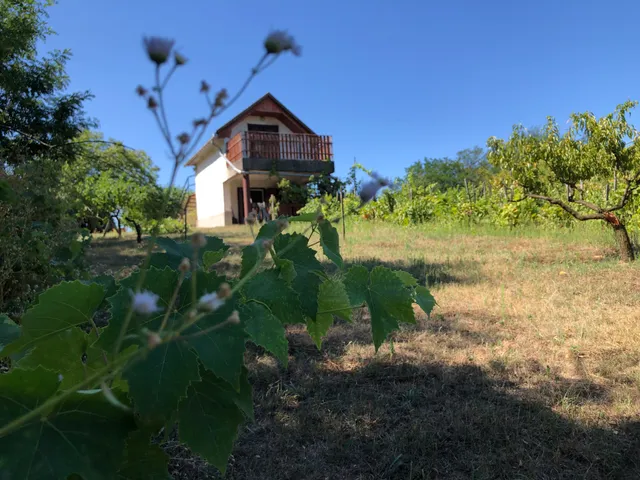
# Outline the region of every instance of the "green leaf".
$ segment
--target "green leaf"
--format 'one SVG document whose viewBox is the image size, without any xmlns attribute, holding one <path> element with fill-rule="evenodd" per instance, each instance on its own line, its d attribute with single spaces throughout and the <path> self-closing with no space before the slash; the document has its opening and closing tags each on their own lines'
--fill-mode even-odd
<svg viewBox="0 0 640 480">
<path fill-rule="evenodd" d="M 115 279 L 109 275 L 101 275 L 96 277 L 95 277 L 88 281 L 83 283 L 89 284 L 94 283 L 102 286 L 104 291 L 104 297 L 107 298 L 114 296 L 118 289 Z"/>
<path fill-rule="evenodd" d="M 244 277 L 254 268 L 263 261 L 266 253 L 266 250 L 260 249 L 255 245 L 251 244 L 246 246 L 242 250 L 242 254 L 241 267 L 240 278 Z"/>
<path fill-rule="evenodd" d="M 61 332 L 45 341 L 37 348 L 33 349 L 16 363 L 17 368 L 35 368 L 41 365 L 61 376 L 62 380 L 60 389 L 65 390 L 74 386 L 96 371 L 104 367 L 104 357 L 101 349 L 91 345 L 96 338 L 77 328 L 71 328 Z"/>
<path fill-rule="evenodd" d="M 304 319 L 301 314 L 300 302 L 297 293 L 281 278 L 276 270 L 270 269 L 259 273 L 249 280 L 244 287 L 243 291 L 245 298 L 263 303 L 269 307 L 274 316 L 279 319 L 281 323 L 286 324 L 304 323 Z"/>
<path fill-rule="evenodd" d="M 322 264 L 317 260 L 315 250 L 307 246 L 308 240 L 304 235 L 297 234 L 286 234 L 278 236 L 275 241 L 274 246 L 277 254 L 279 258 L 292 261 L 296 273 L 295 282 L 293 282 L 292 287 L 298 294 L 303 315 L 309 318 L 315 318 L 318 307 L 317 302 L 317 298 L 318 290 L 321 280 L 316 272 L 323 272 Z"/>
<path fill-rule="evenodd" d="M 278 259 L 277 263 L 280 273 L 279 277 L 285 280 L 290 286 L 297 275 L 295 269 L 293 262 L 291 260 L 283 259 Z"/>
<path fill-rule="evenodd" d="M 96 310 L 104 298 L 104 292 L 102 286 L 95 284 L 85 285 L 78 281 L 61 283 L 45 291 L 39 296 L 37 304 L 29 309 L 23 316 L 21 320 L 22 336 L 2 350 L 5 355 L 33 348 L 40 348 L 47 349 L 46 342 L 61 334 L 66 330 L 90 322 Z"/>
<path fill-rule="evenodd" d="M 259 231 L 257 237 L 256 235 L 256 240 L 273 239 L 277 236 L 280 231 L 277 221 L 269 221 L 262 225 Z"/>
<path fill-rule="evenodd" d="M 19 338 L 21 334 L 21 328 L 6 315 L 0 315 L 0 354 L 3 351 L 4 347 Z"/>
<path fill-rule="evenodd" d="M 203 254 L 203 259 L 204 269 L 208 270 L 216 263 L 220 261 L 224 256 L 226 251 L 225 249 L 221 249 L 216 251 L 208 251 Z"/>
<path fill-rule="evenodd" d="M 180 440 L 186 443 L 192 451 L 196 452 L 224 473 L 237 433 L 238 428 L 245 420 L 246 405 L 251 402 L 250 396 L 251 388 L 246 378 L 246 372 L 243 374 L 239 394 L 230 389 L 210 372 L 203 372 L 202 381 L 192 384 L 186 398 L 181 401 L 180 406 L 179 432 Z"/>
<path fill-rule="evenodd" d="M 272 313 L 269 308 L 260 303 L 254 302 L 249 302 L 241 306 L 240 311 L 240 315 L 246 331 L 254 343 L 264 348 L 280 360 L 285 367 L 288 365 L 288 343 L 285 330 L 281 322 Z"/>
<path fill-rule="evenodd" d="M 362 266 L 354 266 L 347 273 L 345 280 L 345 286 L 352 305 L 358 305 L 365 301 L 368 307 L 371 316 L 372 334 L 376 351 L 391 332 L 399 328 L 398 322 L 415 323 L 411 293 L 394 271 L 380 266 L 376 267 L 368 274 L 366 268 Z"/>
<path fill-rule="evenodd" d="M 324 220 L 318 223 L 318 228 L 320 235 L 320 243 L 323 249 L 324 254 L 335 264 L 340 268 L 343 268 L 343 260 L 340 254 L 339 243 L 339 234 L 333 225 L 328 220 Z"/>
<path fill-rule="evenodd" d="M 401 270 L 394 270 L 394 272 L 403 283 L 405 286 L 410 287 L 416 287 L 418 284 L 417 280 L 409 273 L 405 271 Z"/>
<path fill-rule="evenodd" d="M 359 265 L 355 265 L 348 270 L 344 282 L 345 287 L 351 303 L 353 305 L 363 305 L 367 301 L 369 277 L 369 272 L 366 267 Z"/>
<path fill-rule="evenodd" d="M 65 479 L 74 473 L 86 479 L 113 479 L 122 460 L 126 437 L 135 427 L 132 415 L 114 407 L 100 394 L 92 395 L 73 394 L 55 407 L 48 415 L 38 417 L 28 422 L 12 433 L 0 439 L 0 470 L 17 479 L 39 479 L 46 478 Z M 34 409 L 55 394 L 58 387 L 57 374 L 41 368 L 33 370 L 14 369 L 9 373 L 0 376 L 0 424 L 4 425 Z"/>
<path fill-rule="evenodd" d="M 315 320 L 307 320 L 307 330 L 319 349 L 320 349 L 323 338 L 333 323 L 334 315 L 350 321 L 351 317 L 351 307 L 348 295 L 342 282 L 335 280 L 327 280 L 320 285 L 318 297 L 318 312 Z"/>
<path fill-rule="evenodd" d="M 156 239 L 156 244 L 166 252 L 160 253 L 156 252 L 151 255 L 150 265 L 159 268 L 169 267 L 176 270 L 183 258 L 187 258 L 193 262 L 193 248 L 190 241 L 182 242 L 177 242 L 171 238 L 161 237 Z M 206 236 L 206 245 L 202 248 L 198 249 L 197 262 L 200 267 L 204 264 L 203 256 L 207 252 L 226 252 L 229 247 L 220 238 L 211 236 Z"/>
<path fill-rule="evenodd" d="M 288 221 L 291 222 L 315 222 L 318 216 L 318 213 L 314 212 L 310 213 L 304 213 L 296 216 L 290 217 L 288 217 Z"/>
<path fill-rule="evenodd" d="M 129 383 L 129 395 L 133 399 L 135 408 L 142 416 L 153 420 L 168 417 L 177 407 L 180 398 L 185 396 L 189 384 L 193 381 L 199 380 L 199 370 L 197 356 L 182 342 L 178 340 L 161 344 L 152 350 L 141 360 L 134 362 L 123 374 L 123 378 Z"/>
<path fill-rule="evenodd" d="M 137 430 L 130 434 L 126 444 L 127 447 L 124 461 L 118 473 L 118 480 L 170 480 L 171 478 L 168 473 L 168 457 L 158 445 L 152 445 L 150 442 L 151 432 L 144 430 Z"/>
<path fill-rule="evenodd" d="M 437 303 L 434 297 L 426 287 L 422 286 L 416 286 L 415 291 L 415 301 L 426 314 L 429 318 L 431 312 Z"/>
<path fill-rule="evenodd" d="M 4 202 L 11 203 L 16 199 L 16 195 L 9 183 L 6 179 L 0 179 L 0 202 Z"/>
<path fill-rule="evenodd" d="M 150 315 L 143 315 L 134 313 L 128 326 L 125 335 L 137 334 L 142 327 L 154 330 L 159 327 L 174 290 L 178 282 L 178 272 L 168 267 L 161 270 L 151 266 L 147 272 L 141 290 L 151 291 L 159 296 L 158 305 L 163 309 Z M 108 325 L 102 332 L 97 345 L 111 354 L 132 303 L 132 291 L 136 288 L 139 278 L 140 272 L 136 271 L 130 276 L 122 280 L 120 288 L 116 294 L 108 299 L 111 317 Z M 128 339 L 123 342 L 123 347 L 136 343 L 135 340 Z"/>
</svg>

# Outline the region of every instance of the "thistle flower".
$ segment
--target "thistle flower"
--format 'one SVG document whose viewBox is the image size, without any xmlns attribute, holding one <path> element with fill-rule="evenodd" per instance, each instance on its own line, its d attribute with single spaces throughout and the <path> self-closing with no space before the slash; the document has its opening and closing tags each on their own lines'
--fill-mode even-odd
<svg viewBox="0 0 640 480">
<path fill-rule="evenodd" d="M 225 101 L 228 97 L 228 93 L 226 89 L 222 88 L 216 95 L 214 105 L 215 107 L 219 107 L 223 106 Z"/>
<path fill-rule="evenodd" d="M 166 62 L 170 54 L 174 44 L 174 40 L 155 36 L 153 37 L 144 37 L 144 43 L 147 54 L 152 61 L 158 65 L 160 65 Z"/>
<path fill-rule="evenodd" d="M 209 293 L 204 295 L 200 298 L 198 303 L 200 307 L 204 310 L 209 311 L 214 311 L 221 307 L 224 303 L 224 300 L 219 298 L 218 294 L 214 292 L 215 293 Z"/>
<path fill-rule="evenodd" d="M 146 96 L 148 92 L 147 91 L 142 85 L 138 85 L 136 89 L 136 93 L 141 97 L 145 97 Z"/>
<path fill-rule="evenodd" d="M 162 309 L 156 304 L 159 300 L 159 296 L 149 291 L 143 291 L 132 294 L 132 307 L 135 312 L 145 315 L 152 314 Z"/>
<path fill-rule="evenodd" d="M 200 91 L 201 93 L 205 93 L 209 91 L 210 89 L 210 85 L 204 80 L 201 81 Z"/>
<path fill-rule="evenodd" d="M 203 247 L 206 246 L 207 242 L 205 235 L 199 232 L 193 234 L 191 239 L 191 243 L 193 247 L 198 249 Z"/>
<path fill-rule="evenodd" d="M 178 267 L 178 270 L 184 273 L 188 272 L 191 268 L 191 264 L 189 259 L 185 257 L 186 258 L 183 258 Z"/>
<path fill-rule="evenodd" d="M 175 52 L 174 55 L 175 64 L 178 66 L 184 65 L 187 61 L 186 57 L 185 57 L 181 54 L 177 52 Z"/>
<path fill-rule="evenodd" d="M 288 51 L 297 56 L 301 56 L 301 48 L 295 41 L 295 39 L 284 30 L 274 30 L 269 34 L 265 40 L 264 45 L 267 54 L 277 54 Z"/>
<path fill-rule="evenodd" d="M 188 144 L 191 138 L 190 135 L 185 132 L 184 132 L 177 136 L 177 141 L 178 139 L 179 143 L 183 145 Z"/>
</svg>

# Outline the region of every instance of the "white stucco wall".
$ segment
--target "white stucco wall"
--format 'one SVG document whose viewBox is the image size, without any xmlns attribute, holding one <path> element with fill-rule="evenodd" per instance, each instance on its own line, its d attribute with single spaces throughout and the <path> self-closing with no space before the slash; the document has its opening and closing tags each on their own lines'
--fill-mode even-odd
<svg viewBox="0 0 640 480">
<path fill-rule="evenodd" d="M 197 226 L 201 228 L 209 228 L 231 224 L 231 205 L 229 199 L 225 199 L 224 182 L 231 176 L 236 173 L 227 166 L 226 158 L 219 149 L 215 148 L 196 166 L 195 186 L 196 194 Z"/>
</svg>

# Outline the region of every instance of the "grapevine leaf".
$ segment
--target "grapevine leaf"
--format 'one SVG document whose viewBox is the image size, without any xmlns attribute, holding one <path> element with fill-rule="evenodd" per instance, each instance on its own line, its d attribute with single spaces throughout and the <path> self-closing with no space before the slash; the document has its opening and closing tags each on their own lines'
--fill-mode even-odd
<svg viewBox="0 0 640 480">
<path fill-rule="evenodd" d="M 199 299 L 206 294 L 216 292 L 222 283 L 226 282 L 226 277 L 219 275 L 215 272 L 208 272 L 201 270 L 196 270 L 196 287 L 195 298 Z M 184 282 L 181 286 L 178 298 L 178 310 L 184 314 L 192 305 L 192 278 Z"/>
<path fill-rule="evenodd" d="M 129 435 L 124 461 L 118 473 L 118 480 L 170 480 L 168 473 L 168 457 L 158 445 L 152 445 L 150 442 L 151 432 L 144 430 L 137 430 Z"/>
<path fill-rule="evenodd" d="M 315 222 L 318 216 L 318 214 L 314 212 L 310 212 L 312 213 L 305 213 L 295 216 L 287 218 L 289 222 Z"/>
<path fill-rule="evenodd" d="M 311 318 L 315 318 L 318 307 L 317 300 L 318 290 L 321 280 L 315 272 L 323 272 L 322 264 L 316 259 L 316 252 L 312 248 L 308 247 L 308 240 L 305 236 L 298 234 L 285 234 L 277 237 L 275 241 L 274 246 L 279 258 L 292 261 L 296 274 L 295 280 L 291 287 L 298 293 L 303 314 L 307 317 Z"/>
<path fill-rule="evenodd" d="M 416 286 L 415 291 L 415 300 L 428 317 L 433 309 L 437 304 L 435 299 L 428 289 L 423 286 Z"/>
<path fill-rule="evenodd" d="M 165 313 L 178 280 L 178 272 L 168 267 L 161 270 L 151 266 L 147 272 L 141 290 L 150 291 L 159 296 L 158 306 L 162 309 L 150 315 L 134 314 L 129 323 L 125 335 L 136 334 L 143 326 L 153 330 L 158 329 Z M 108 325 L 102 332 L 100 338 L 97 342 L 98 346 L 110 353 L 114 347 L 132 303 L 132 291 L 136 288 L 139 278 L 140 272 L 136 272 L 122 280 L 120 288 L 116 294 L 109 299 L 111 317 Z M 124 340 L 123 346 L 131 345 L 134 340 Z"/>
<path fill-rule="evenodd" d="M 2 353 L 4 347 L 14 341 L 20 337 L 21 331 L 20 327 L 8 317 L 5 315 L 0 315 L 0 353 Z"/>
<path fill-rule="evenodd" d="M 64 282 L 48 289 L 39 296 L 38 303 L 29 309 L 23 316 L 21 320 L 22 334 L 17 340 L 3 349 L 3 354 L 7 355 L 32 348 L 46 348 L 44 345 L 40 347 L 41 343 L 61 333 L 70 328 L 90 322 L 96 310 L 104 298 L 104 292 L 102 286 L 95 284 L 86 285 L 77 280 L 73 282 Z"/>
<path fill-rule="evenodd" d="M 248 274 L 256 265 L 262 262 L 266 253 L 263 249 L 259 249 L 256 245 L 252 244 L 245 246 L 242 250 L 242 254 L 241 267 L 240 278 L 242 278 Z"/>
<path fill-rule="evenodd" d="M 75 473 L 86 479 L 113 479 L 122 460 L 126 437 L 135 427 L 132 415 L 112 406 L 101 394 L 85 395 L 76 393 L 68 397 L 45 416 L 40 416 L 26 423 L 14 432 L 0 438 L 0 471 L 10 474 L 10 478 L 31 479 L 51 478 L 64 479 Z M 8 373 L 0 376 L 0 424 L 5 424 L 27 413 L 40 405 L 55 393 L 58 387 L 57 375 L 40 367 L 34 370 L 15 369 Z"/>
<path fill-rule="evenodd" d="M 405 286 L 410 287 L 416 287 L 418 284 L 417 280 L 409 273 L 405 271 L 401 270 L 394 270 L 394 272 L 403 283 Z"/>
<path fill-rule="evenodd" d="M 226 249 L 222 249 L 215 251 L 208 251 L 203 254 L 203 265 L 206 270 L 210 269 L 213 265 L 221 260 L 225 256 Z"/>
<path fill-rule="evenodd" d="M 196 351 L 202 363 L 216 375 L 233 385 L 237 388 L 244 361 L 245 343 L 247 336 L 241 324 L 226 324 L 217 329 L 212 329 L 223 323 L 232 313 L 235 307 L 235 303 L 229 299 L 221 308 L 205 316 L 199 320 L 183 334 L 187 343 Z"/>
<path fill-rule="evenodd" d="M 297 294 L 283 279 L 279 278 L 277 271 L 272 269 L 261 272 L 249 280 L 244 287 L 243 291 L 246 298 L 263 303 L 268 306 L 275 317 L 279 319 L 281 323 L 286 324 L 304 323 L 304 319 L 301 314 L 300 302 Z"/>
<path fill-rule="evenodd" d="M 241 318 L 246 331 L 254 343 L 264 348 L 280 360 L 285 367 L 288 365 L 288 343 L 285 330 L 282 324 L 271 312 L 269 308 L 262 304 L 255 302 L 249 302 L 241 307 L 240 312 Z"/>
<path fill-rule="evenodd" d="M 101 275 L 91 279 L 91 280 L 84 283 L 95 283 L 102 286 L 104 290 L 104 299 L 108 298 L 114 295 L 117 291 L 118 287 L 115 280 L 112 276 L 108 275 Z"/>
<path fill-rule="evenodd" d="M 277 263 L 280 273 L 280 278 L 284 279 L 290 286 L 297 275 L 296 273 L 294 265 L 291 260 L 283 259 L 278 259 Z"/>
<path fill-rule="evenodd" d="M 351 311 L 349 298 L 342 282 L 335 280 L 327 280 L 319 286 L 318 303 L 318 312 L 315 320 L 307 320 L 307 329 L 319 350 L 323 338 L 333 323 L 334 315 L 338 316 L 346 320 L 351 320 Z"/>
<path fill-rule="evenodd" d="M 104 367 L 104 359 L 102 350 L 91 345 L 93 339 L 81 330 L 77 328 L 71 328 L 61 332 L 39 344 L 38 348 L 33 349 L 24 357 L 19 360 L 16 365 L 19 368 L 35 368 L 40 365 L 44 365 L 48 369 L 58 374 L 62 380 L 60 388 L 64 390 L 73 386 L 82 381 L 87 376 Z"/>
<path fill-rule="evenodd" d="M 324 220 L 318 223 L 318 228 L 320 235 L 320 243 L 323 249 L 324 254 L 335 264 L 340 268 L 343 268 L 343 260 L 340 254 L 339 243 L 339 235 L 335 227 L 327 220 Z"/>
<path fill-rule="evenodd" d="M 225 385 L 210 372 L 203 372 L 201 381 L 191 384 L 187 397 L 181 401 L 179 413 L 179 433 L 181 441 L 185 442 L 192 450 L 200 455 L 224 473 L 237 433 L 238 427 L 244 422 L 246 405 L 251 402 L 251 388 L 246 378 L 246 373 L 242 377 L 242 384 L 238 394 Z"/>
<path fill-rule="evenodd" d="M 398 322 L 415 323 L 411 293 L 405 286 L 403 282 L 394 271 L 381 266 L 375 267 L 369 275 L 364 266 L 354 266 L 347 273 L 345 280 L 345 286 L 352 305 L 358 305 L 366 301 L 371 316 L 372 334 L 376 351 L 391 332 L 399 328 Z"/>
<path fill-rule="evenodd" d="M 257 237 L 256 235 L 256 240 L 262 240 L 269 239 L 273 240 L 280 231 L 280 228 L 277 221 L 269 221 L 263 224 L 259 231 Z"/>
<path fill-rule="evenodd" d="M 186 242 L 177 242 L 171 238 L 161 237 L 156 240 L 157 245 L 165 251 L 165 253 L 156 252 L 151 255 L 150 265 L 159 268 L 169 267 L 176 270 L 183 258 L 187 258 L 193 261 L 194 251 L 190 241 Z M 220 238 L 211 236 L 206 236 L 206 245 L 198 250 L 197 262 L 200 267 L 204 264 L 203 257 L 206 252 L 217 252 L 219 251 L 226 252 L 229 248 Z"/>
<path fill-rule="evenodd" d="M 363 305 L 367 300 L 369 277 L 369 271 L 363 266 L 357 265 L 350 268 L 347 273 L 344 283 L 349 298 L 352 305 Z"/>
<path fill-rule="evenodd" d="M 180 398 L 184 396 L 190 383 L 199 379 L 198 361 L 196 355 L 182 342 L 178 340 L 164 343 L 151 350 L 143 359 L 133 363 L 123 374 L 124 379 L 128 381 L 129 387 L 129 394 L 133 400 L 136 410 L 143 416 L 153 420 L 168 417 L 177 407 Z"/>
</svg>

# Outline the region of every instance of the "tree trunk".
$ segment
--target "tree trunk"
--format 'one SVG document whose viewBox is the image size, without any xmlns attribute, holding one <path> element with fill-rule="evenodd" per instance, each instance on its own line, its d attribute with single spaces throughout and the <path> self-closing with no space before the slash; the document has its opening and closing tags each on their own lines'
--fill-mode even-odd
<svg viewBox="0 0 640 480">
<path fill-rule="evenodd" d="M 625 226 L 620 223 L 617 225 L 612 225 L 616 241 L 620 254 L 621 260 L 625 262 L 629 262 L 634 261 L 635 257 L 632 244 Z"/>
<path fill-rule="evenodd" d="M 142 243 L 142 229 L 140 225 L 134 220 L 128 217 L 124 219 L 133 224 L 136 231 L 137 238 L 137 242 L 138 244 Z"/>
</svg>

